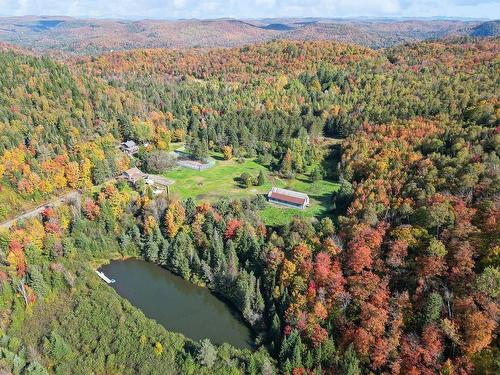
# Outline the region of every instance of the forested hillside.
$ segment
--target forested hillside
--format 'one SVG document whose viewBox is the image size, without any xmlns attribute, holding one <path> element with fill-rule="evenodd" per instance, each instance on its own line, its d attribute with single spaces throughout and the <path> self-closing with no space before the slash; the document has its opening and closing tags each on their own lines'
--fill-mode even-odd
<svg viewBox="0 0 500 375">
<path fill-rule="evenodd" d="M 0 216 L 10 216 L 19 206 L 69 188 L 83 190 L 81 199 L 0 232 L 0 368 L 16 373 L 39 374 L 105 373 L 336 374 L 491 374 L 500 372 L 498 337 L 500 278 L 499 248 L 500 81 L 498 75 L 500 45 L 498 39 L 460 40 L 413 43 L 378 51 L 352 45 L 323 42 L 273 42 L 231 49 L 183 50 L 140 50 L 58 62 L 13 51 L 0 52 Z M 184 143 L 188 151 L 205 158 L 209 154 L 255 161 L 280 180 L 328 178 L 340 184 L 340 191 L 332 191 L 324 218 L 295 218 L 283 226 L 266 226 L 259 212 L 267 203 L 261 195 L 236 200 L 226 197 L 210 202 L 164 193 L 156 196 L 148 186 L 106 181 L 132 164 L 145 166 L 171 147 L 171 141 Z M 114 258 L 141 256 L 224 298 L 255 331 L 255 352 L 195 341 L 164 330 L 96 279 L 95 266 Z M 134 160 L 117 150 L 118 141 L 135 140 L 142 146 Z"/>
<path fill-rule="evenodd" d="M 64 65 L 42 57 L 37 57 L 7 50 L 0 55 L 0 176 L 5 181 L 0 192 L 0 221 L 24 208 L 29 201 L 38 201 L 66 188 L 88 188 L 123 170 L 129 163 L 116 152 L 116 141 L 122 137 L 120 123 L 124 118 L 134 126 L 140 126 L 141 115 L 145 112 L 133 93 L 113 88 L 105 82 L 93 79 L 84 75 L 75 75 Z"/>
<path fill-rule="evenodd" d="M 276 39 L 287 40 L 327 40 L 357 44 L 373 48 L 382 48 L 408 42 L 414 42 L 428 39 L 458 36 L 498 36 L 498 31 L 494 26 L 496 21 L 484 22 L 475 20 L 427 19 L 395 19 L 385 18 L 379 19 L 339 18 L 335 19 L 321 18 L 279 18 L 246 20 L 228 19 L 207 20 L 203 19 L 167 20 L 156 19 L 134 20 L 77 18 L 58 16 L 26 16 L 24 17 L 0 17 L 0 40 L 16 44 L 30 49 L 58 54 L 96 54 L 119 50 L 129 50 L 139 48 L 184 48 L 235 47 L 253 43 L 260 43 Z"/>
<path fill-rule="evenodd" d="M 343 137 L 353 133 L 365 122 L 377 124 L 409 119 L 419 116 L 430 117 L 445 115 L 453 119 L 460 119 L 472 112 L 493 111 L 484 101 L 491 101 L 498 86 L 495 71 L 498 43 L 493 39 L 475 43 L 423 43 L 390 49 L 380 53 L 353 46 L 325 42 L 303 43 L 289 43 L 277 42 L 231 50 L 221 49 L 191 52 L 160 50 L 148 50 L 106 55 L 86 63 L 80 62 L 86 74 L 99 75 L 115 87 L 134 92 L 144 101 L 166 113 L 172 114 L 171 126 L 192 133 L 203 123 L 198 136 L 219 147 L 226 144 L 247 153 L 261 155 L 264 160 L 279 166 L 289 148 L 293 156 L 300 152 L 289 138 L 301 128 L 305 128 L 312 139 L 322 136 Z M 292 162 L 300 165 L 300 154 Z"/>
</svg>

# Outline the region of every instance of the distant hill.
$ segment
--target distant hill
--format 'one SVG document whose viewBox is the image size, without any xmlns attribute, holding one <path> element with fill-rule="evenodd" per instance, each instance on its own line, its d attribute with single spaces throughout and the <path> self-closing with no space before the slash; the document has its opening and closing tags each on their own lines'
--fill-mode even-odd
<svg viewBox="0 0 500 375">
<path fill-rule="evenodd" d="M 322 19 L 318 18 L 294 19 L 239 20 L 229 19 L 205 20 L 143 20 L 139 21 L 91 19 L 76 19 L 69 17 L 8 17 L 0 18 L 0 40 L 27 48 L 45 52 L 50 51 L 84 54 L 95 54 L 116 50 L 125 50 L 139 48 L 231 47 L 276 39 L 295 40 L 331 40 L 354 43 L 373 48 L 388 47 L 397 44 L 435 38 L 454 36 L 487 36 L 498 35 L 498 21 L 485 22 L 456 20 L 366 19 Z"/>
<path fill-rule="evenodd" d="M 473 28 L 470 34 L 473 36 L 479 37 L 498 36 L 500 35 L 500 20 L 497 20 L 493 21 L 485 22 Z"/>
</svg>

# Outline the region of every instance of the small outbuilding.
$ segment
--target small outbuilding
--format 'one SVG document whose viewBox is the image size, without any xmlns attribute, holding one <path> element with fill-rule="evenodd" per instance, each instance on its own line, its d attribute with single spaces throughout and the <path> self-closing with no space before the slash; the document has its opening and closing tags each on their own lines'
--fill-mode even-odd
<svg viewBox="0 0 500 375">
<path fill-rule="evenodd" d="M 130 155 L 132 155 L 138 152 L 139 148 L 139 147 L 134 141 L 130 140 L 127 141 L 120 144 L 123 151 Z"/>
<path fill-rule="evenodd" d="M 268 194 L 268 201 L 274 203 L 289 207 L 300 209 L 304 209 L 309 206 L 310 202 L 308 195 L 303 193 L 285 189 L 273 187 Z"/>
</svg>

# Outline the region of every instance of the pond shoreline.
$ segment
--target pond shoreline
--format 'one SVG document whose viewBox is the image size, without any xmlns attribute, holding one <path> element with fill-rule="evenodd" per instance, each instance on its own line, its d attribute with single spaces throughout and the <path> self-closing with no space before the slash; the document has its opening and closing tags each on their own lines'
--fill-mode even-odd
<svg viewBox="0 0 500 375">
<path fill-rule="evenodd" d="M 113 261 L 124 261 L 132 259 L 143 261 L 157 266 L 181 278 L 187 282 L 195 286 L 206 289 L 212 294 L 231 308 L 235 313 L 240 321 L 246 325 L 252 332 L 255 340 L 260 330 L 249 322 L 243 317 L 242 313 L 231 300 L 226 297 L 221 293 L 211 288 L 204 283 L 195 283 L 190 280 L 186 280 L 179 274 L 165 266 L 152 262 L 150 262 L 141 256 L 128 256 L 116 255 L 118 256 L 100 260 L 100 261 L 93 263 L 93 267 L 97 272 L 102 267 L 109 264 Z"/>
<path fill-rule="evenodd" d="M 182 278 L 166 268 L 145 260 L 140 257 L 118 257 L 104 261 L 96 269 L 103 272 L 110 278 L 114 278 L 117 283 L 109 284 L 121 297 L 126 299 L 134 306 L 139 309 L 149 318 L 154 320 L 169 331 L 181 333 L 188 338 L 195 341 L 208 338 L 213 342 L 220 345 L 226 342 L 236 347 L 252 350 L 256 348 L 255 340 L 258 334 L 229 300 L 205 286 L 196 285 Z"/>
</svg>

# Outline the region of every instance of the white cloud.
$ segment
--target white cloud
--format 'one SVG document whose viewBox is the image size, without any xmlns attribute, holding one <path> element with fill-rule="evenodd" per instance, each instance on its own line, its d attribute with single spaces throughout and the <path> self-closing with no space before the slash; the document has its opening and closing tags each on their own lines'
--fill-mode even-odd
<svg viewBox="0 0 500 375">
<path fill-rule="evenodd" d="M 403 16 L 410 17 L 435 16 L 500 18 L 500 0 L 252 0 L 107 0 L 0 0 L 0 14 L 5 15 L 66 15 L 83 17 L 141 18 L 145 17 L 162 18 L 217 18 L 224 17 L 253 18 L 276 17 L 341 17 L 364 16 Z"/>
</svg>

